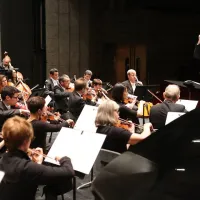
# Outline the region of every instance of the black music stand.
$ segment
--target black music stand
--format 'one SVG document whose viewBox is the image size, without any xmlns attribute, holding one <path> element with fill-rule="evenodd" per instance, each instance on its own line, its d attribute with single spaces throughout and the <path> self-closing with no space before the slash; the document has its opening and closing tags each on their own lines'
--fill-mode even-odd
<svg viewBox="0 0 200 200">
<path fill-rule="evenodd" d="M 180 87 L 187 88 L 188 92 L 188 99 L 191 100 L 192 92 L 192 91 L 199 90 L 200 90 L 200 83 L 192 81 L 193 80 L 187 80 L 183 82 L 184 81 L 177 81 L 169 80 L 165 80 L 165 82 L 167 82 L 171 84 L 175 84 L 179 86 Z"/>
<path fill-rule="evenodd" d="M 44 96 L 45 88 L 39 88 L 32 90 L 32 93 L 30 97 L 37 96 L 45 97 Z"/>
</svg>

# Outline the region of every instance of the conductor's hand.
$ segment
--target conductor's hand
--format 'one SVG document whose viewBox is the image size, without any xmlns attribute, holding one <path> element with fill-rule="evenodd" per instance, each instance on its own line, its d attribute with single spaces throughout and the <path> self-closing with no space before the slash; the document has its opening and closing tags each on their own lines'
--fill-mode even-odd
<svg viewBox="0 0 200 200">
<path fill-rule="evenodd" d="M 74 127 L 74 121 L 71 119 L 69 119 L 65 121 L 69 124 L 70 127 Z"/>
<path fill-rule="evenodd" d="M 32 160 L 37 163 L 40 164 L 42 164 L 43 160 L 43 149 L 38 147 L 37 148 L 32 150 L 32 154 L 31 157 L 32 155 Z"/>
</svg>

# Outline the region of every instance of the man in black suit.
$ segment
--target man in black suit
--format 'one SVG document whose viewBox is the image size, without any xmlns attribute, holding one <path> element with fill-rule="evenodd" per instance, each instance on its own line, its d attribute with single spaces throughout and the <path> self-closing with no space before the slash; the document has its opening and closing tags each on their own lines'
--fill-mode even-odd
<svg viewBox="0 0 200 200">
<path fill-rule="evenodd" d="M 69 88 L 70 80 L 69 76 L 64 74 L 60 77 L 59 78 L 59 84 L 54 87 L 54 92 L 55 104 L 56 110 L 60 112 L 61 115 L 62 113 L 62 118 L 66 119 L 69 118 L 65 116 L 69 109 L 68 107 L 68 103 L 69 97 L 71 93 L 72 92 L 69 92 L 65 91 Z"/>
<path fill-rule="evenodd" d="M 71 95 L 70 95 L 68 104 L 70 113 L 74 116 L 74 120 L 77 120 L 85 105 L 85 104 L 92 105 L 96 105 L 96 103 L 92 102 L 91 99 L 88 99 L 84 100 L 83 97 L 87 92 L 87 84 L 84 78 L 80 78 L 75 81 L 74 89 L 74 93 L 73 91 Z"/>
<path fill-rule="evenodd" d="M 127 88 L 128 93 L 132 95 L 134 94 L 136 87 L 136 86 L 140 86 L 143 85 L 141 81 L 138 81 L 136 73 L 136 71 L 132 69 L 129 69 L 127 72 L 128 80 L 127 80 L 121 83 Z"/>
<path fill-rule="evenodd" d="M 9 118 L 14 116 L 15 115 L 25 115 L 25 116 L 30 113 L 28 110 L 20 109 L 15 109 L 14 107 L 16 104 L 18 100 L 18 98 L 20 91 L 16 88 L 11 86 L 7 86 L 5 87 L 4 87 L 1 93 L 2 102 L 1 100 L 0 103 L 0 130 L 2 127 L 4 122 Z"/>
<path fill-rule="evenodd" d="M 166 125 L 165 124 L 165 123 L 168 111 L 169 112 L 187 112 L 184 105 L 176 104 L 177 101 L 180 97 L 180 90 L 178 86 L 176 85 L 168 85 L 166 88 L 164 94 L 163 92 L 164 101 L 161 103 L 153 106 L 150 111 L 150 121 L 155 129 L 158 129 Z"/>
<path fill-rule="evenodd" d="M 49 80 L 48 78 L 45 82 L 44 88 L 45 86 L 45 93 L 44 91 L 45 96 L 49 95 L 53 100 L 54 98 L 54 87 L 59 84 L 58 82 L 59 74 L 58 70 L 55 68 L 54 68 L 50 70 Z"/>
</svg>

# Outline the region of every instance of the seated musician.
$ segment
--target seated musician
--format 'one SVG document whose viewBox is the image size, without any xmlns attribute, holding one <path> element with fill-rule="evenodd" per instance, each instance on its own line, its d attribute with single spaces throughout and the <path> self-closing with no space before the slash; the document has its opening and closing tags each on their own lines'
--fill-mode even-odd
<svg viewBox="0 0 200 200">
<path fill-rule="evenodd" d="M 70 113 L 73 115 L 75 120 L 77 120 L 85 105 L 85 104 L 92 105 L 96 105 L 96 103 L 90 100 L 92 99 L 88 98 L 87 97 L 87 85 L 86 81 L 82 78 L 80 78 L 76 80 L 74 84 L 74 92 L 72 92 L 69 98 L 68 104 Z M 84 101 L 83 96 L 86 95 L 86 99 Z"/>
<path fill-rule="evenodd" d="M 139 117 L 138 110 L 135 110 L 135 101 L 134 99 L 132 103 L 125 102 L 128 98 L 128 94 L 127 89 L 123 84 L 119 83 L 118 83 L 113 87 L 112 92 L 112 97 L 115 102 L 119 105 L 119 112 L 120 118 L 124 119 L 128 119 L 135 123 L 139 124 L 139 121 L 137 117 Z M 141 103 L 144 103 L 142 100 Z"/>
<path fill-rule="evenodd" d="M 31 153 L 30 158 L 27 154 L 28 151 L 30 151 L 29 147 L 32 140 L 34 136 L 32 125 L 24 119 L 16 116 L 15 117 L 8 119 L 5 123 L 2 130 L 5 143 L 8 149 L 8 152 L 4 154 L 0 162 L 0 170 L 4 171 L 5 175 L 0 185 L 0 199 L 3 200 L 19 199 L 20 200 L 31 200 L 35 199 L 35 195 L 37 190 L 38 185 L 47 185 L 44 189 L 46 200 L 57 200 L 57 195 L 62 194 L 70 190 L 72 185 L 71 184 L 72 178 L 74 175 L 73 166 L 72 168 L 71 160 L 67 157 L 60 158 L 56 157 L 60 164 L 60 166 L 46 166 L 42 164 L 43 160 L 43 152 L 41 148 L 37 148 Z"/>
<path fill-rule="evenodd" d="M 0 129 L 1 129 L 4 122 L 9 118 L 14 116 L 15 115 L 20 115 L 27 116 L 30 112 L 28 110 L 22 109 L 16 109 L 15 106 L 18 101 L 19 93 L 21 92 L 16 88 L 11 86 L 8 86 L 4 87 L 1 93 L 2 102 L 1 100 L 0 103 Z"/>
<path fill-rule="evenodd" d="M 176 104 L 177 101 L 180 97 L 180 90 L 178 86 L 176 85 L 168 85 L 166 88 L 164 94 L 163 92 L 164 101 L 151 107 L 150 114 L 150 121 L 155 129 L 158 129 L 164 126 L 165 126 L 166 119 L 168 111 L 169 112 L 187 112 L 184 105 Z"/>
<path fill-rule="evenodd" d="M 1 68 L 7 70 L 13 70 L 14 69 L 12 65 L 11 64 L 11 60 L 9 56 L 5 56 L 2 63 Z"/>
<path fill-rule="evenodd" d="M 151 133 L 150 129 L 152 125 L 149 123 L 145 124 L 144 127 L 143 132 L 140 134 L 135 133 L 135 128 L 133 122 L 131 125 L 127 130 L 122 128 L 118 127 L 119 117 L 119 105 L 115 102 L 111 100 L 106 100 L 100 105 L 99 105 L 96 118 L 95 123 L 98 128 L 96 132 L 99 133 L 106 134 L 107 136 L 104 143 L 102 148 L 103 148 L 121 153 L 127 150 L 127 144 L 133 145 L 139 142 L 149 136 Z"/>
<path fill-rule="evenodd" d="M 45 82 L 45 86 L 44 84 L 45 91 L 44 93 L 46 96 L 49 95 L 52 97 L 50 98 L 54 98 L 54 87 L 59 84 L 58 82 L 59 74 L 58 70 L 55 68 L 54 68 L 50 70 L 49 75 L 49 80 L 48 78 Z"/>
<path fill-rule="evenodd" d="M 129 69 L 127 72 L 128 80 L 127 80 L 121 83 L 127 88 L 128 93 L 133 95 L 137 86 L 139 86 L 143 85 L 141 81 L 138 81 L 136 73 L 136 71 L 132 69 Z"/>
<path fill-rule="evenodd" d="M 41 118 L 44 113 L 46 114 L 46 109 L 47 109 L 45 105 L 45 100 L 43 97 L 35 96 L 36 97 L 31 97 L 27 102 L 28 109 L 30 110 L 30 116 L 28 120 L 32 124 L 34 132 L 34 137 L 36 138 L 32 141 L 31 146 L 33 148 L 39 147 L 43 148 L 44 151 L 46 151 L 46 138 L 47 132 L 56 132 L 60 131 L 62 127 L 68 127 L 71 125 L 73 125 L 73 120 L 69 119 L 61 123 L 60 124 L 58 120 L 56 121 L 54 120 L 49 123 L 46 121 L 41 120 Z M 60 116 L 56 117 L 59 118 L 59 117 Z"/>
<path fill-rule="evenodd" d="M 68 113 L 69 110 L 68 105 L 68 100 L 71 93 L 66 90 L 69 88 L 70 80 L 69 76 L 64 74 L 65 75 L 60 76 L 59 79 L 59 84 L 54 87 L 54 95 L 56 111 L 57 111 L 61 114 L 63 119 L 67 119 L 69 118 Z"/>
<path fill-rule="evenodd" d="M 6 76 L 1 74 L 0 77 L 0 94 L 2 90 L 5 86 L 9 85 L 8 84 L 7 77 Z"/>
<path fill-rule="evenodd" d="M 92 85 L 91 76 L 92 78 L 92 71 L 90 70 L 86 70 L 84 74 L 84 77 L 83 77 L 85 80 L 87 84 L 87 87 L 91 87 Z"/>
</svg>

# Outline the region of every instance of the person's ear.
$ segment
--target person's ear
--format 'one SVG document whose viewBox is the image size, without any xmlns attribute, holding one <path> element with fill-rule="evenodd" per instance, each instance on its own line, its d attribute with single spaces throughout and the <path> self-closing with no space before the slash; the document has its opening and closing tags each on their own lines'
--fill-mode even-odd
<svg viewBox="0 0 200 200">
<path fill-rule="evenodd" d="M 11 97 L 7 95 L 6 98 L 7 102 L 8 101 L 12 98 Z"/>
</svg>

